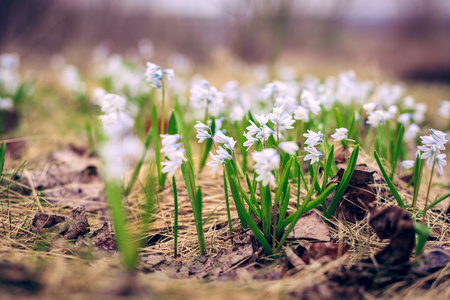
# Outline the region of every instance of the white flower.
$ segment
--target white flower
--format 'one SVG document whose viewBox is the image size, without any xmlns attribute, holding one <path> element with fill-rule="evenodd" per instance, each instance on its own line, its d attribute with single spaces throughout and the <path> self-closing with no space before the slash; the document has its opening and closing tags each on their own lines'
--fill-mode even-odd
<svg viewBox="0 0 450 300">
<path fill-rule="evenodd" d="M 280 107 L 282 108 L 283 112 L 287 114 L 288 115 L 292 115 L 296 109 L 297 103 L 296 104 L 296 100 L 294 97 L 282 95 L 277 97 L 275 102 L 275 106 Z"/>
<path fill-rule="evenodd" d="M 98 102 L 99 102 L 102 111 L 106 113 L 111 113 L 117 111 L 123 111 L 125 110 L 126 102 L 127 102 L 125 98 L 121 96 L 114 94 L 106 94 L 101 97 Z"/>
<path fill-rule="evenodd" d="M 305 150 L 310 153 L 304 157 L 304 161 L 310 160 L 310 164 L 312 165 L 315 162 L 319 161 L 319 159 L 322 155 L 322 153 L 320 152 L 312 146 L 307 146 L 309 147 L 305 147 Z"/>
<path fill-rule="evenodd" d="M 443 118 L 450 119 L 450 101 L 441 100 L 440 102 L 439 100 L 439 107 L 437 113 L 439 115 L 443 117 Z"/>
<path fill-rule="evenodd" d="M 193 106 L 197 108 L 204 108 L 209 107 L 211 112 L 216 115 L 220 107 L 224 106 L 223 101 L 223 94 L 219 92 L 215 87 L 210 85 L 205 79 L 198 84 L 193 84 L 190 90 L 191 95 L 190 99 Z"/>
<path fill-rule="evenodd" d="M 444 167 L 447 163 L 445 159 L 446 158 L 446 154 L 440 154 L 436 156 L 436 165 L 435 167 L 437 168 L 440 175 L 443 175 L 443 165 Z"/>
<path fill-rule="evenodd" d="M 420 136 L 420 137 L 422 140 L 422 144 L 425 146 L 431 147 L 435 147 L 440 150 L 445 150 L 444 144 L 440 142 L 431 136 L 429 135 L 425 135 L 427 136 Z"/>
<path fill-rule="evenodd" d="M 214 174 L 218 167 L 222 166 L 225 162 L 225 160 L 224 159 L 220 159 L 217 155 L 213 155 L 211 151 L 210 153 L 210 157 L 214 160 L 209 161 L 207 164 L 207 165 L 212 167 L 211 174 Z"/>
<path fill-rule="evenodd" d="M 147 62 L 147 68 L 145 73 L 146 81 L 157 88 L 161 88 L 162 86 L 162 79 L 163 73 L 160 66 L 157 65 L 149 62 Z"/>
<path fill-rule="evenodd" d="M 373 112 L 376 108 L 380 106 L 380 104 L 378 103 L 367 103 L 363 105 L 364 110 L 365 110 L 370 113 L 371 112 Z"/>
<path fill-rule="evenodd" d="M 348 129 L 344 128 L 338 128 L 337 130 L 336 128 L 336 133 L 331 135 L 332 138 L 336 141 L 346 140 L 347 138 Z"/>
<path fill-rule="evenodd" d="M 381 110 L 377 110 L 369 113 L 368 119 L 366 122 L 366 124 L 370 125 L 373 127 L 377 127 L 378 125 L 379 124 L 384 122 L 387 116 L 385 111 Z"/>
<path fill-rule="evenodd" d="M 307 90 L 303 90 L 301 96 L 301 105 L 306 109 L 316 115 L 320 112 L 321 108 L 320 107 L 320 103 L 316 100 L 314 96 L 311 92 Z"/>
<path fill-rule="evenodd" d="M 223 147 L 219 146 L 219 150 L 217 150 L 217 157 L 220 159 L 226 159 L 230 160 L 232 159 L 232 155 L 226 150 Z"/>
<path fill-rule="evenodd" d="M 300 106 L 298 106 L 296 110 L 294 112 L 294 119 L 299 120 L 301 120 L 307 122 L 309 119 L 308 112 L 304 107 Z"/>
<path fill-rule="evenodd" d="M 417 124 L 413 123 L 412 123 L 405 132 L 404 135 L 404 140 L 407 141 L 412 141 L 416 138 L 418 133 L 420 132 L 420 128 Z"/>
<path fill-rule="evenodd" d="M 294 128 L 291 125 L 295 122 L 290 115 L 286 115 L 281 107 L 276 107 L 273 109 L 273 113 L 269 114 L 269 117 L 271 121 L 281 129 L 290 129 Z"/>
<path fill-rule="evenodd" d="M 295 155 L 296 153 L 299 149 L 298 145 L 294 142 L 281 142 L 279 145 L 280 149 L 287 153 L 291 155 Z"/>
<path fill-rule="evenodd" d="M 246 151 L 248 151 L 251 146 L 255 143 L 259 141 L 259 139 L 255 137 L 254 137 L 248 133 L 244 133 L 244 137 L 248 138 L 246 139 L 248 140 L 243 143 L 244 148 L 245 147 L 247 147 Z"/>
<path fill-rule="evenodd" d="M 13 107 L 13 103 L 11 99 L 9 98 L 3 98 L 3 100 L 0 96 L 0 110 L 11 110 Z"/>
<path fill-rule="evenodd" d="M 270 183 L 272 186 L 276 186 L 275 178 L 272 172 L 272 170 L 279 168 L 279 156 L 276 150 L 272 148 L 268 148 L 258 152 L 256 151 L 252 153 L 252 157 L 255 162 L 254 168 L 256 173 L 258 174 L 257 181 L 262 181 L 263 187 Z"/>
<path fill-rule="evenodd" d="M 255 115 L 255 116 L 256 121 L 261 125 L 259 126 L 263 126 L 266 125 L 270 118 L 270 115 L 268 114 L 266 115 Z"/>
<path fill-rule="evenodd" d="M 230 149 L 232 152 L 236 143 L 236 142 L 233 138 L 226 136 L 220 131 L 218 131 L 214 137 L 214 141 L 216 142 L 225 144 L 225 148 Z"/>
<path fill-rule="evenodd" d="M 198 143 L 202 143 L 207 139 L 211 138 L 211 136 L 207 131 L 197 130 L 197 133 L 196 138 L 199 139 Z"/>
<path fill-rule="evenodd" d="M 402 167 L 405 167 L 403 168 L 409 169 L 414 167 L 415 161 L 411 160 L 406 160 L 401 162 Z"/>
<path fill-rule="evenodd" d="M 118 136 L 122 136 L 129 132 L 134 125 L 134 121 L 127 113 L 123 112 L 115 112 L 99 116 L 100 121 L 102 122 L 103 128 L 106 134 L 110 137 Z"/>
<path fill-rule="evenodd" d="M 183 161 L 187 161 L 187 159 L 184 154 L 186 150 L 182 148 L 176 151 L 170 152 L 165 161 L 161 162 L 161 164 L 163 167 L 161 171 L 163 173 L 168 173 L 169 178 L 170 177 L 174 176 L 176 170 L 180 167 L 183 162 Z"/>
<path fill-rule="evenodd" d="M 427 159 L 427 165 L 431 165 L 434 159 L 435 153 L 439 154 L 439 150 L 434 146 L 428 147 L 422 146 L 418 146 L 418 149 L 424 152 L 423 153 L 421 156 L 421 159 Z"/>
<path fill-rule="evenodd" d="M 400 115 L 399 115 L 398 119 L 397 119 L 399 123 L 401 123 L 406 126 L 407 125 L 408 125 L 412 118 L 412 115 L 409 113 L 404 113 Z"/>
<path fill-rule="evenodd" d="M 197 131 L 200 130 L 201 130 L 205 131 L 210 129 L 210 127 L 206 125 L 199 121 L 197 121 L 197 123 L 194 127 Z"/>
<path fill-rule="evenodd" d="M 264 98 L 265 99 L 267 99 L 273 96 L 275 96 L 275 97 L 279 95 L 279 93 L 287 88 L 286 86 L 287 85 L 282 82 L 278 81 L 273 81 L 275 82 L 267 83 L 261 91 Z"/>
<path fill-rule="evenodd" d="M 434 129 L 430 129 L 431 135 L 438 143 L 442 144 L 442 145 L 447 143 L 449 141 L 445 138 L 447 134 L 440 131 Z"/>
<path fill-rule="evenodd" d="M 310 145 L 308 146 L 313 147 L 322 142 L 324 142 L 323 141 L 322 137 L 324 136 L 320 131 L 317 133 L 314 132 L 310 130 L 307 131 L 309 132 L 302 135 L 308 139 L 305 142 L 305 144 Z"/>
</svg>

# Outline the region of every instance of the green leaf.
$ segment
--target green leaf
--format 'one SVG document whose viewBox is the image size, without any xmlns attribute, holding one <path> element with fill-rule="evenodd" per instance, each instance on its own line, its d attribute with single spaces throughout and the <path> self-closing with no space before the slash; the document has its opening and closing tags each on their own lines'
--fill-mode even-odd
<svg viewBox="0 0 450 300">
<path fill-rule="evenodd" d="M 125 190 L 125 196 L 129 195 L 134 184 L 137 179 L 140 172 L 142 166 L 145 160 L 152 138 L 152 136 L 153 130 L 150 130 L 147 135 L 143 150 L 140 158 L 138 162 L 130 180 Z M 161 174 L 160 170 L 157 170 L 160 172 L 157 174 Z"/>
<path fill-rule="evenodd" d="M 445 195 L 442 197 L 436 200 L 428 206 L 426 210 L 429 210 L 433 208 L 434 206 L 450 197 L 450 193 L 446 194 L 448 195 Z"/>
<path fill-rule="evenodd" d="M 419 223 L 414 223 L 414 227 L 416 235 L 416 239 L 415 256 L 419 256 L 422 252 L 424 248 L 426 242 L 431 232 L 431 228 L 430 230 L 426 225 Z"/>
<path fill-rule="evenodd" d="M 161 188 L 163 187 L 165 182 L 166 174 L 161 172 L 161 161 L 160 144 L 160 140 L 158 126 L 158 119 L 156 106 L 153 106 L 152 111 L 152 125 L 151 132 L 152 130 L 153 143 L 155 151 L 155 157 L 157 166 L 158 178 L 158 184 Z"/>
<path fill-rule="evenodd" d="M 177 100 L 175 103 L 174 110 L 178 131 L 181 136 L 182 136 L 183 142 L 184 147 L 186 151 L 186 155 L 190 161 L 193 161 L 192 152 L 190 145 L 190 140 L 189 133 L 186 127 L 186 124 L 184 120 L 184 113 L 183 113 L 179 104 Z"/>
<path fill-rule="evenodd" d="M 358 144 L 352 152 L 349 159 L 348 165 L 344 173 L 340 183 L 327 211 L 325 212 L 324 217 L 330 219 L 334 212 L 338 204 L 345 192 L 353 174 L 356 164 L 359 152 L 359 146 Z"/>
<path fill-rule="evenodd" d="M 374 155 L 377 163 L 381 171 L 386 182 L 394 196 L 399 206 L 405 209 L 406 209 L 406 207 L 404 203 L 394 185 L 392 181 L 389 177 L 383 166 L 381 161 L 376 151 L 374 151 Z"/>
<path fill-rule="evenodd" d="M 418 194 L 420 187 L 423 170 L 423 162 L 420 157 L 420 154 L 416 154 L 416 158 L 414 170 L 414 187 L 413 204 L 412 202 L 413 209 L 413 213 L 415 213 L 416 204 L 417 202 Z"/>
<path fill-rule="evenodd" d="M 112 182 L 107 181 L 105 186 L 106 188 L 106 192 L 112 214 L 117 243 L 120 255 L 122 259 L 124 266 L 129 270 L 134 270 L 136 267 L 138 256 L 138 247 L 137 243 L 133 241 L 127 228 L 127 222 L 126 213 L 122 201 L 122 192 L 119 184 Z"/>
<path fill-rule="evenodd" d="M 391 177 L 390 175 L 391 180 L 393 180 L 397 165 L 398 161 L 398 158 L 401 151 L 404 133 L 405 130 L 403 124 L 400 123 L 398 133 L 394 151 L 391 162 L 392 168 Z"/>
<path fill-rule="evenodd" d="M 4 163 L 5 159 L 6 147 L 6 142 L 3 142 L 2 146 L 0 148 L 0 176 L 4 175 L 3 174 Z"/>
<path fill-rule="evenodd" d="M 178 131 L 176 119 L 174 111 L 172 111 L 169 122 L 168 129 L 168 134 L 173 135 L 178 133 Z"/>
<path fill-rule="evenodd" d="M 227 181 L 226 172 L 224 168 L 223 170 L 224 189 L 226 203 L 227 213 L 228 222 L 229 226 L 229 229 L 230 237 L 233 233 L 232 226 L 230 209 L 228 191 L 227 185 Z"/>
<path fill-rule="evenodd" d="M 337 128 L 341 128 L 345 127 L 343 125 L 341 116 L 337 107 L 335 109 L 335 113 L 337 125 Z M 342 140 L 342 144 L 344 149 L 347 149 L 347 142 L 346 140 Z"/>
<path fill-rule="evenodd" d="M 277 198 L 274 206 L 276 206 L 279 202 L 282 196 L 281 194 L 286 192 L 286 191 L 288 184 L 288 180 L 290 172 L 290 168 L 295 158 L 294 157 L 290 157 L 290 159 L 285 163 L 283 167 L 283 171 L 279 182 L 277 190 L 276 195 Z"/>
<path fill-rule="evenodd" d="M 230 187 L 235 204 L 240 219 L 242 224 L 248 224 L 248 225 L 263 248 L 265 250 L 266 254 L 270 255 L 273 253 L 271 248 L 268 242 L 265 238 L 264 235 L 251 217 L 249 213 L 248 213 L 242 200 L 240 197 L 237 180 L 231 167 L 230 162 L 227 162 L 226 165 L 228 181 L 229 181 Z"/>
<path fill-rule="evenodd" d="M 261 183 L 260 184 L 261 206 L 262 216 L 261 221 L 262 221 L 264 237 L 265 235 L 266 239 L 266 240 L 270 242 L 271 234 L 271 230 L 272 220 L 271 216 L 272 212 L 272 202 L 271 197 L 270 186 L 269 185 L 265 186 Z"/>
<path fill-rule="evenodd" d="M 214 136 L 212 136 L 212 137 L 206 140 L 205 143 L 205 148 L 202 156 L 200 160 L 199 167 L 199 171 L 201 171 L 205 165 L 213 144 L 213 140 Z M 211 122 L 211 131 L 214 135 L 215 131 L 215 119 L 216 118 L 212 117 Z"/>
</svg>

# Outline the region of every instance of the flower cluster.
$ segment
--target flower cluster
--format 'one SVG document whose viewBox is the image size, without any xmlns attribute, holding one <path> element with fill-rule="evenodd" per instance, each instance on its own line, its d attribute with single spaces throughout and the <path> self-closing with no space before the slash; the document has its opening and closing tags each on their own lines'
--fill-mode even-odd
<svg viewBox="0 0 450 300">
<path fill-rule="evenodd" d="M 308 139 L 304 142 L 306 143 L 304 144 L 309 145 L 303 149 L 310 153 L 304 157 L 304 161 L 310 160 L 310 164 L 312 164 L 315 162 L 319 161 L 319 159 L 322 155 L 322 153 L 318 151 L 315 147 L 317 145 L 323 142 L 323 138 L 324 136 L 320 131 L 316 133 L 310 130 L 307 131 L 309 132 L 302 135 Z"/>
<path fill-rule="evenodd" d="M 165 160 L 161 164 L 163 167 L 161 171 L 163 173 L 168 173 L 168 176 L 171 177 L 175 174 L 176 170 L 182 165 L 183 161 L 187 161 L 187 158 L 185 156 L 185 149 L 180 147 L 183 145 L 181 143 L 177 143 L 181 136 L 178 134 L 171 135 L 167 134 L 163 134 L 159 136 L 161 136 L 162 140 L 162 149 L 159 151 L 165 156 Z"/>
<path fill-rule="evenodd" d="M 153 86 L 157 88 L 161 88 L 162 87 L 162 83 L 163 77 L 164 76 L 169 80 L 174 76 L 174 72 L 173 69 L 167 69 L 161 70 L 163 69 L 159 66 L 155 64 L 148 62 L 147 63 L 147 68 L 145 73 L 146 81 L 150 83 Z"/>
<path fill-rule="evenodd" d="M 435 167 L 438 171 L 441 176 L 443 173 L 443 167 L 447 164 L 445 159 L 447 155 L 439 152 L 446 149 L 444 145 L 449 141 L 445 138 L 447 134 L 437 130 L 431 129 L 430 130 L 431 135 L 421 136 L 422 141 L 422 145 L 418 146 L 418 150 L 422 151 L 421 158 L 423 159 L 427 159 L 427 165 L 431 165 L 435 161 Z"/>
<path fill-rule="evenodd" d="M 272 148 L 268 148 L 261 151 L 260 152 L 256 151 L 252 153 L 252 157 L 255 163 L 254 168 L 255 172 L 258 174 L 257 181 L 262 181 L 263 186 L 267 186 L 269 183 L 273 186 L 277 186 L 275 179 L 275 175 L 271 172 L 279 167 L 280 158 L 276 150 Z"/>
<path fill-rule="evenodd" d="M 252 145 L 260 140 L 265 141 L 273 134 L 276 132 L 269 127 L 268 128 L 267 123 L 269 119 L 269 115 L 255 115 L 255 118 L 257 122 L 258 122 L 260 126 L 258 126 L 253 122 L 250 120 L 251 125 L 246 127 L 247 131 L 243 136 L 247 138 L 247 142 L 246 140 L 243 145 L 247 148 L 247 152 Z"/>
<path fill-rule="evenodd" d="M 232 155 L 234 152 L 234 148 L 237 142 L 233 138 L 226 136 L 222 131 L 217 131 L 213 139 L 215 143 L 225 144 L 224 145 L 226 149 L 221 146 L 218 147 L 217 154 L 215 155 L 210 151 L 210 156 L 213 160 L 208 162 L 207 165 L 213 167 L 211 173 L 214 174 L 218 167 L 225 164 L 225 160 L 230 160 L 234 157 Z M 230 152 L 226 151 L 227 148 Z"/>
</svg>

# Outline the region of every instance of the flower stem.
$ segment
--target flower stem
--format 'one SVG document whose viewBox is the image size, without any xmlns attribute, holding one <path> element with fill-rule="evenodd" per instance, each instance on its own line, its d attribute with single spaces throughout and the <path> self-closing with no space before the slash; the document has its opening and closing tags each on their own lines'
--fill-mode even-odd
<svg viewBox="0 0 450 300">
<path fill-rule="evenodd" d="M 173 185 L 174 205 L 174 258 L 177 258 L 177 250 L 178 232 L 178 204 L 177 193 L 177 189 L 175 177 L 174 175 L 172 179 Z"/>
<path fill-rule="evenodd" d="M 164 80 L 162 79 L 162 101 L 161 118 L 161 134 L 163 134 L 165 133 L 164 129 L 165 125 L 165 89 Z"/>
<path fill-rule="evenodd" d="M 426 200 L 424 209 L 423 214 L 422 221 L 424 222 L 426 218 L 426 215 L 428 203 L 429 195 L 431 187 L 432 177 L 433 179 L 434 170 L 436 159 L 437 151 L 435 151 L 434 156 L 433 162 L 431 170 L 430 178 L 427 190 Z"/>
</svg>

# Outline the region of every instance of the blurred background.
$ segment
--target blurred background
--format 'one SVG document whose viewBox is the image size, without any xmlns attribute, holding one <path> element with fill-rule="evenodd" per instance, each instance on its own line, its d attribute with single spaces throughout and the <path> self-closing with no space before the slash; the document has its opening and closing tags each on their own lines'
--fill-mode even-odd
<svg viewBox="0 0 450 300">
<path fill-rule="evenodd" d="M 342 68 L 374 68 L 401 80 L 450 83 L 450 0 L 442 0 L 229 0 L 65 0 L 0 0 L 0 52 L 18 52 L 25 62 L 45 65 L 57 54 L 62 54 L 67 60 L 84 68 L 89 68 L 89 58 L 114 53 L 130 55 L 141 53 L 148 59 L 161 64 L 175 53 L 191 59 L 197 65 L 207 65 L 218 55 L 235 58 L 253 64 L 272 64 L 281 60 L 300 67 L 307 71 L 335 66 Z"/>
</svg>

